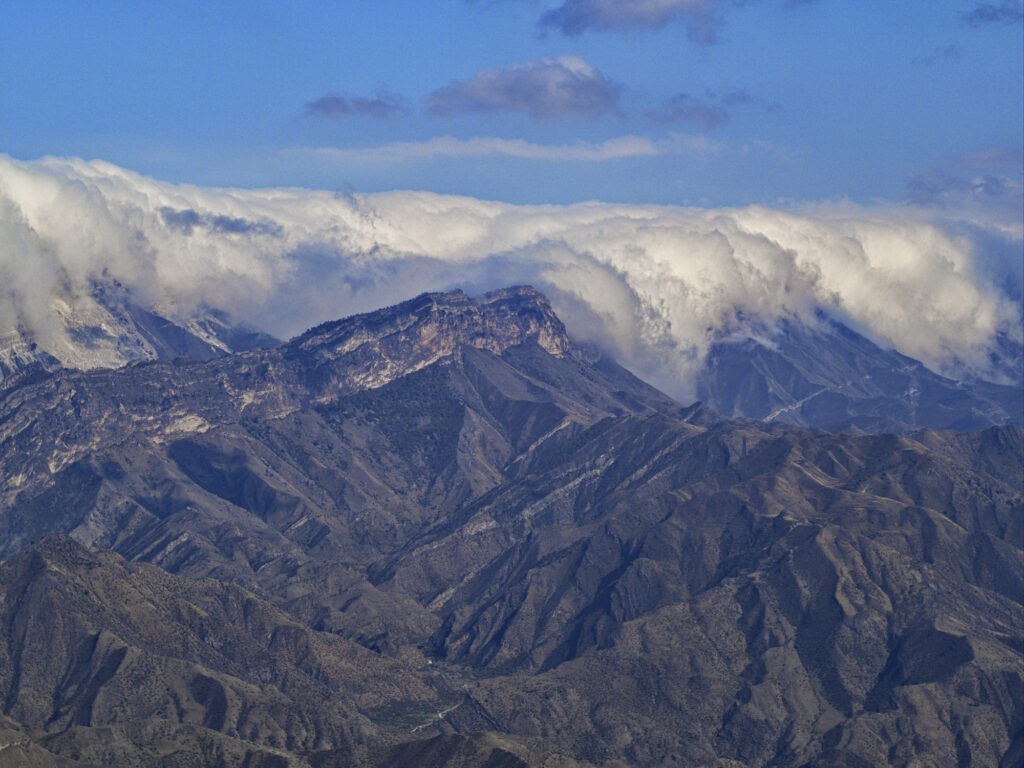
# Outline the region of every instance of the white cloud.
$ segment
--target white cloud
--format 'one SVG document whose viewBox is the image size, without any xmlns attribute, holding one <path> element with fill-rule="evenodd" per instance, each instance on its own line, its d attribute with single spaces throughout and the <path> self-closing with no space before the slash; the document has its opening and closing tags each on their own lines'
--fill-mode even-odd
<svg viewBox="0 0 1024 768">
<path fill-rule="evenodd" d="M 283 337 L 319 322 L 403 300 L 419 292 L 461 286 L 474 291 L 527 281 L 548 292 L 572 333 L 605 344 L 624 363 L 684 398 L 695 369 L 715 334 L 794 315 L 810 318 L 818 307 L 846 319 L 875 339 L 940 369 L 958 359 L 982 368 L 997 331 L 1020 335 L 1020 308 L 996 284 L 997 269 L 979 243 L 1009 240 L 995 228 L 975 223 L 959 228 L 934 219 L 936 214 L 908 206 L 822 206 L 791 212 L 758 207 L 717 210 L 625 205 L 515 206 L 460 197 L 408 192 L 347 196 L 308 190 L 218 190 L 158 182 L 104 163 L 50 159 L 26 164 L 0 156 L 0 324 L 25 323 L 46 344 L 60 331 L 49 310 L 56 296 L 87 295 L 92 279 L 117 280 L 141 299 L 178 318 L 208 305 Z M 1002 252 L 1020 254 L 1019 240 Z"/>
</svg>

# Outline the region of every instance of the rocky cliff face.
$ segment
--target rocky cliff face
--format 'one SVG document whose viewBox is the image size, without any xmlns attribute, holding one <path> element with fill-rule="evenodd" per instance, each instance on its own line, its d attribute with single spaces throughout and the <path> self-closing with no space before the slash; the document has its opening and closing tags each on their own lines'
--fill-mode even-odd
<svg viewBox="0 0 1024 768">
<path fill-rule="evenodd" d="M 574 345 L 542 296 L 520 287 L 473 300 L 461 293 L 428 295 L 385 310 L 321 326 L 287 344 L 202 362 L 146 363 L 115 371 L 24 371 L 0 387 L 0 688 L 0 699 L 21 753 L 56 764 L 371 765 L 838 765 L 910 764 L 1015 765 L 1024 750 L 1024 662 L 1019 614 L 1024 606 L 1024 432 L 1016 427 L 893 435 L 834 434 L 717 418 L 701 408 L 683 408 L 608 360 Z"/>
</svg>

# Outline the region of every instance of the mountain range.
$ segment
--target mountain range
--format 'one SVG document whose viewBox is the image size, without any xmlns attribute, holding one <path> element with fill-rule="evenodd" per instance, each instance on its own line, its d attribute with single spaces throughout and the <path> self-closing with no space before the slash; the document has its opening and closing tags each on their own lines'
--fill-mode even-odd
<svg viewBox="0 0 1024 768">
<path fill-rule="evenodd" d="M 683 406 L 634 376 L 599 350 L 576 344 L 541 293 L 519 286 L 472 298 L 463 293 L 427 294 L 399 305 L 321 325 L 284 344 L 251 336 L 217 346 L 200 355 L 180 339 L 125 367 L 76 370 L 37 360 L 0 381 L 0 765 L 449 766 L 701 765 L 722 766 L 1019 765 L 1024 759 L 1024 444 L 1018 383 L 953 382 L 830 321 L 779 328 L 770 339 L 723 339 L 710 355 L 698 405 Z M 133 328 L 167 327 L 139 313 Z"/>
<path fill-rule="evenodd" d="M 836 319 L 820 311 L 810 320 L 791 317 L 767 325 L 745 317 L 737 326 L 718 329 L 693 383 L 699 400 L 722 415 L 827 429 L 875 433 L 912 431 L 921 428 L 969 430 L 996 424 L 1024 424 L 1024 345 L 1002 332 L 995 341 L 985 378 L 963 368 L 959 380 L 936 373 L 918 361 L 877 344 Z M 20 325 L 0 336 L 0 382 L 32 364 L 52 370 L 62 367 L 83 369 L 114 368 L 139 361 L 188 359 L 202 361 L 232 353 L 277 346 L 281 342 L 266 333 L 235 323 L 228 314 L 211 306 L 185 313 L 144 300 L 116 281 L 95 279 L 85 294 L 68 293 L 53 301 L 50 329 L 40 335 Z"/>
</svg>

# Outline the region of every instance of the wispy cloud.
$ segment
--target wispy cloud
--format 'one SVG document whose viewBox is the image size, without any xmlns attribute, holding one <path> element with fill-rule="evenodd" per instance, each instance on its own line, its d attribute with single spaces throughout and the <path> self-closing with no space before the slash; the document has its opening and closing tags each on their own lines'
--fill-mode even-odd
<svg viewBox="0 0 1024 768">
<path fill-rule="evenodd" d="M 957 159 L 960 164 L 967 167 L 989 167 L 1016 170 L 1019 175 L 1024 164 L 1024 148 L 994 147 L 987 148 L 967 153 Z"/>
<path fill-rule="evenodd" d="M 929 53 L 915 58 L 913 63 L 923 65 L 930 65 L 935 64 L 941 61 L 951 61 L 960 59 L 962 56 L 962 50 L 957 44 L 948 44 L 943 46 L 939 46 L 935 48 Z"/>
<path fill-rule="evenodd" d="M 691 96 L 685 93 L 680 93 L 658 108 L 650 111 L 649 116 L 657 122 L 668 123 L 683 123 L 696 126 L 706 130 L 716 128 L 729 122 L 730 118 L 729 110 L 722 104 L 716 101 Z"/>
<path fill-rule="evenodd" d="M 679 93 L 657 108 L 648 111 L 647 116 L 659 123 L 682 123 L 694 126 L 704 130 L 710 130 L 730 122 L 733 107 L 758 104 L 767 109 L 775 110 L 777 106 L 758 99 L 745 90 L 734 90 L 721 94 L 709 90 L 699 97 L 684 93 Z"/>
<path fill-rule="evenodd" d="M 352 148 L 329 147 L 303 148 L 293 151 L 346 161 L 389 161 L 394 162 L 443 158 L 499 157 L 556 162 L 599 162 L 641 157 L 648 157 L 685 152 L 704 153 L 717 151 L 719 144 L 704 137 L 682 134 L 674 134 L 667 138 L 655 140 L 647 137 L 633 135 L 616 137 L 598 143 L 578 142 L 558 144 L 540 144 L 521 139 L 490 137 L 457 138 L 449 136 L 435 137 L 423 141 L 397 142 L 374 147 Z"/>
<path fill-rule="evenodd" d="M 1024 20 L 1024 3 L 1019 0 L 1003 0 L 999 2 L 976 2 L 971 10 L 964 13 L 961 18 L 967 23 L 974 26 L 990 24 L 1021 24 Z"/>
<path fill-rule="evenodd" d="M 541 27 L 556 28 L 566 35 L 575 36 L 589 30 L 618 30 L 632 28 L 660 28 L 677 18 L 686 22 L 690 38 L 696 41 L 706 43 L 715 41 L 715 12 L 718 4 L 717 0 L 564 0 L 561 6 L 544 14 L 539 22 Z"/>
<path fill-rule="evenodd" d="M 373 97 L 349 96 L 332 93 L 327 94 L 307 103 L 305 107 L 305 114 L 312 117 L 323 118 L 344 118 L 355 116 L 383 119 L 409 111 L 403 101 L 398 95 L 382 92 Z"/>
<path fill-rule="evenodd" d="M 443 116 L 471 113 L 508 111 L 525 113 L 535 117 L 550 117 L 576 114 L 598 116 L 616 112 L 621 89 L 582 57 L 565 56 L 555 59 L 543 59 L 504 69 L 482 70 L 469 80 L 457 81 L 432 93 L 426 103 L 431 114 Z"/>
</svg>

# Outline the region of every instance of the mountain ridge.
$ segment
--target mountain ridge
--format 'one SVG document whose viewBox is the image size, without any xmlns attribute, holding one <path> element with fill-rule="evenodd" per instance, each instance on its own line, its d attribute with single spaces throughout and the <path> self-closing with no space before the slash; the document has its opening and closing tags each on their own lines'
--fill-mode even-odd
<svg viewBox="0 0 1024 768">
<path fill-rule="evenodd" d="M 751 418 L 833 430 L 909 432 L 919 428 L 971 430 L 1002 423 L 1024 423 L 1024 374 L 1021 345 L 1001 336 L 992 366 L 1006 381 L 1000 384 L 975 377 L 959 381 L 937 374 L 918 361 L 879 346 L 842 323 L 820 314 L 812 322 L 790 317 L 763 328 L 755 324 L 745 331 L 717 333 L 696 378 L 696 396 L 709 408 L 731 418 Z M 286 343 L 234 325 L 214 310 L 176 323 L 131 301 L 121 288 L 96 285 L 96 305 L 111 317 L 74 330 L 73 336 L 101 351 L 115 341 L 120 352 L 107 351 L 90 368 L 143 361 L 183 358 L 204 361 L 233 352 L 284 346 L 296 354 L 349 355 L 367 365 L 362 383 L 351 379 L 332 383 L 348 386 L 376 386 L 451 353 L 454 343 L 469 343 L 500 354 L 501 349 L 534 337 L 552 354 L 588 354 L 582 345 L 572 342 L 547 299 L 531 286 L 515 286 L 472 298 L 460 290 L 425 294 L 383 309 L 320 324 Z M 54 371 L 62 362 L 22 333 L 7 340 L 0 356 L 0 375 L 8 379 L 34 362 Z M 401 336 L 413 330 L 438 336 L 421 339 L 424 358 L 409 357 L 411 341 Z M 597 352 L 592 357 L 609 359 L 605 353 Z M 106 326 L 121 328 L 113 336 Z"/>
</svg>

